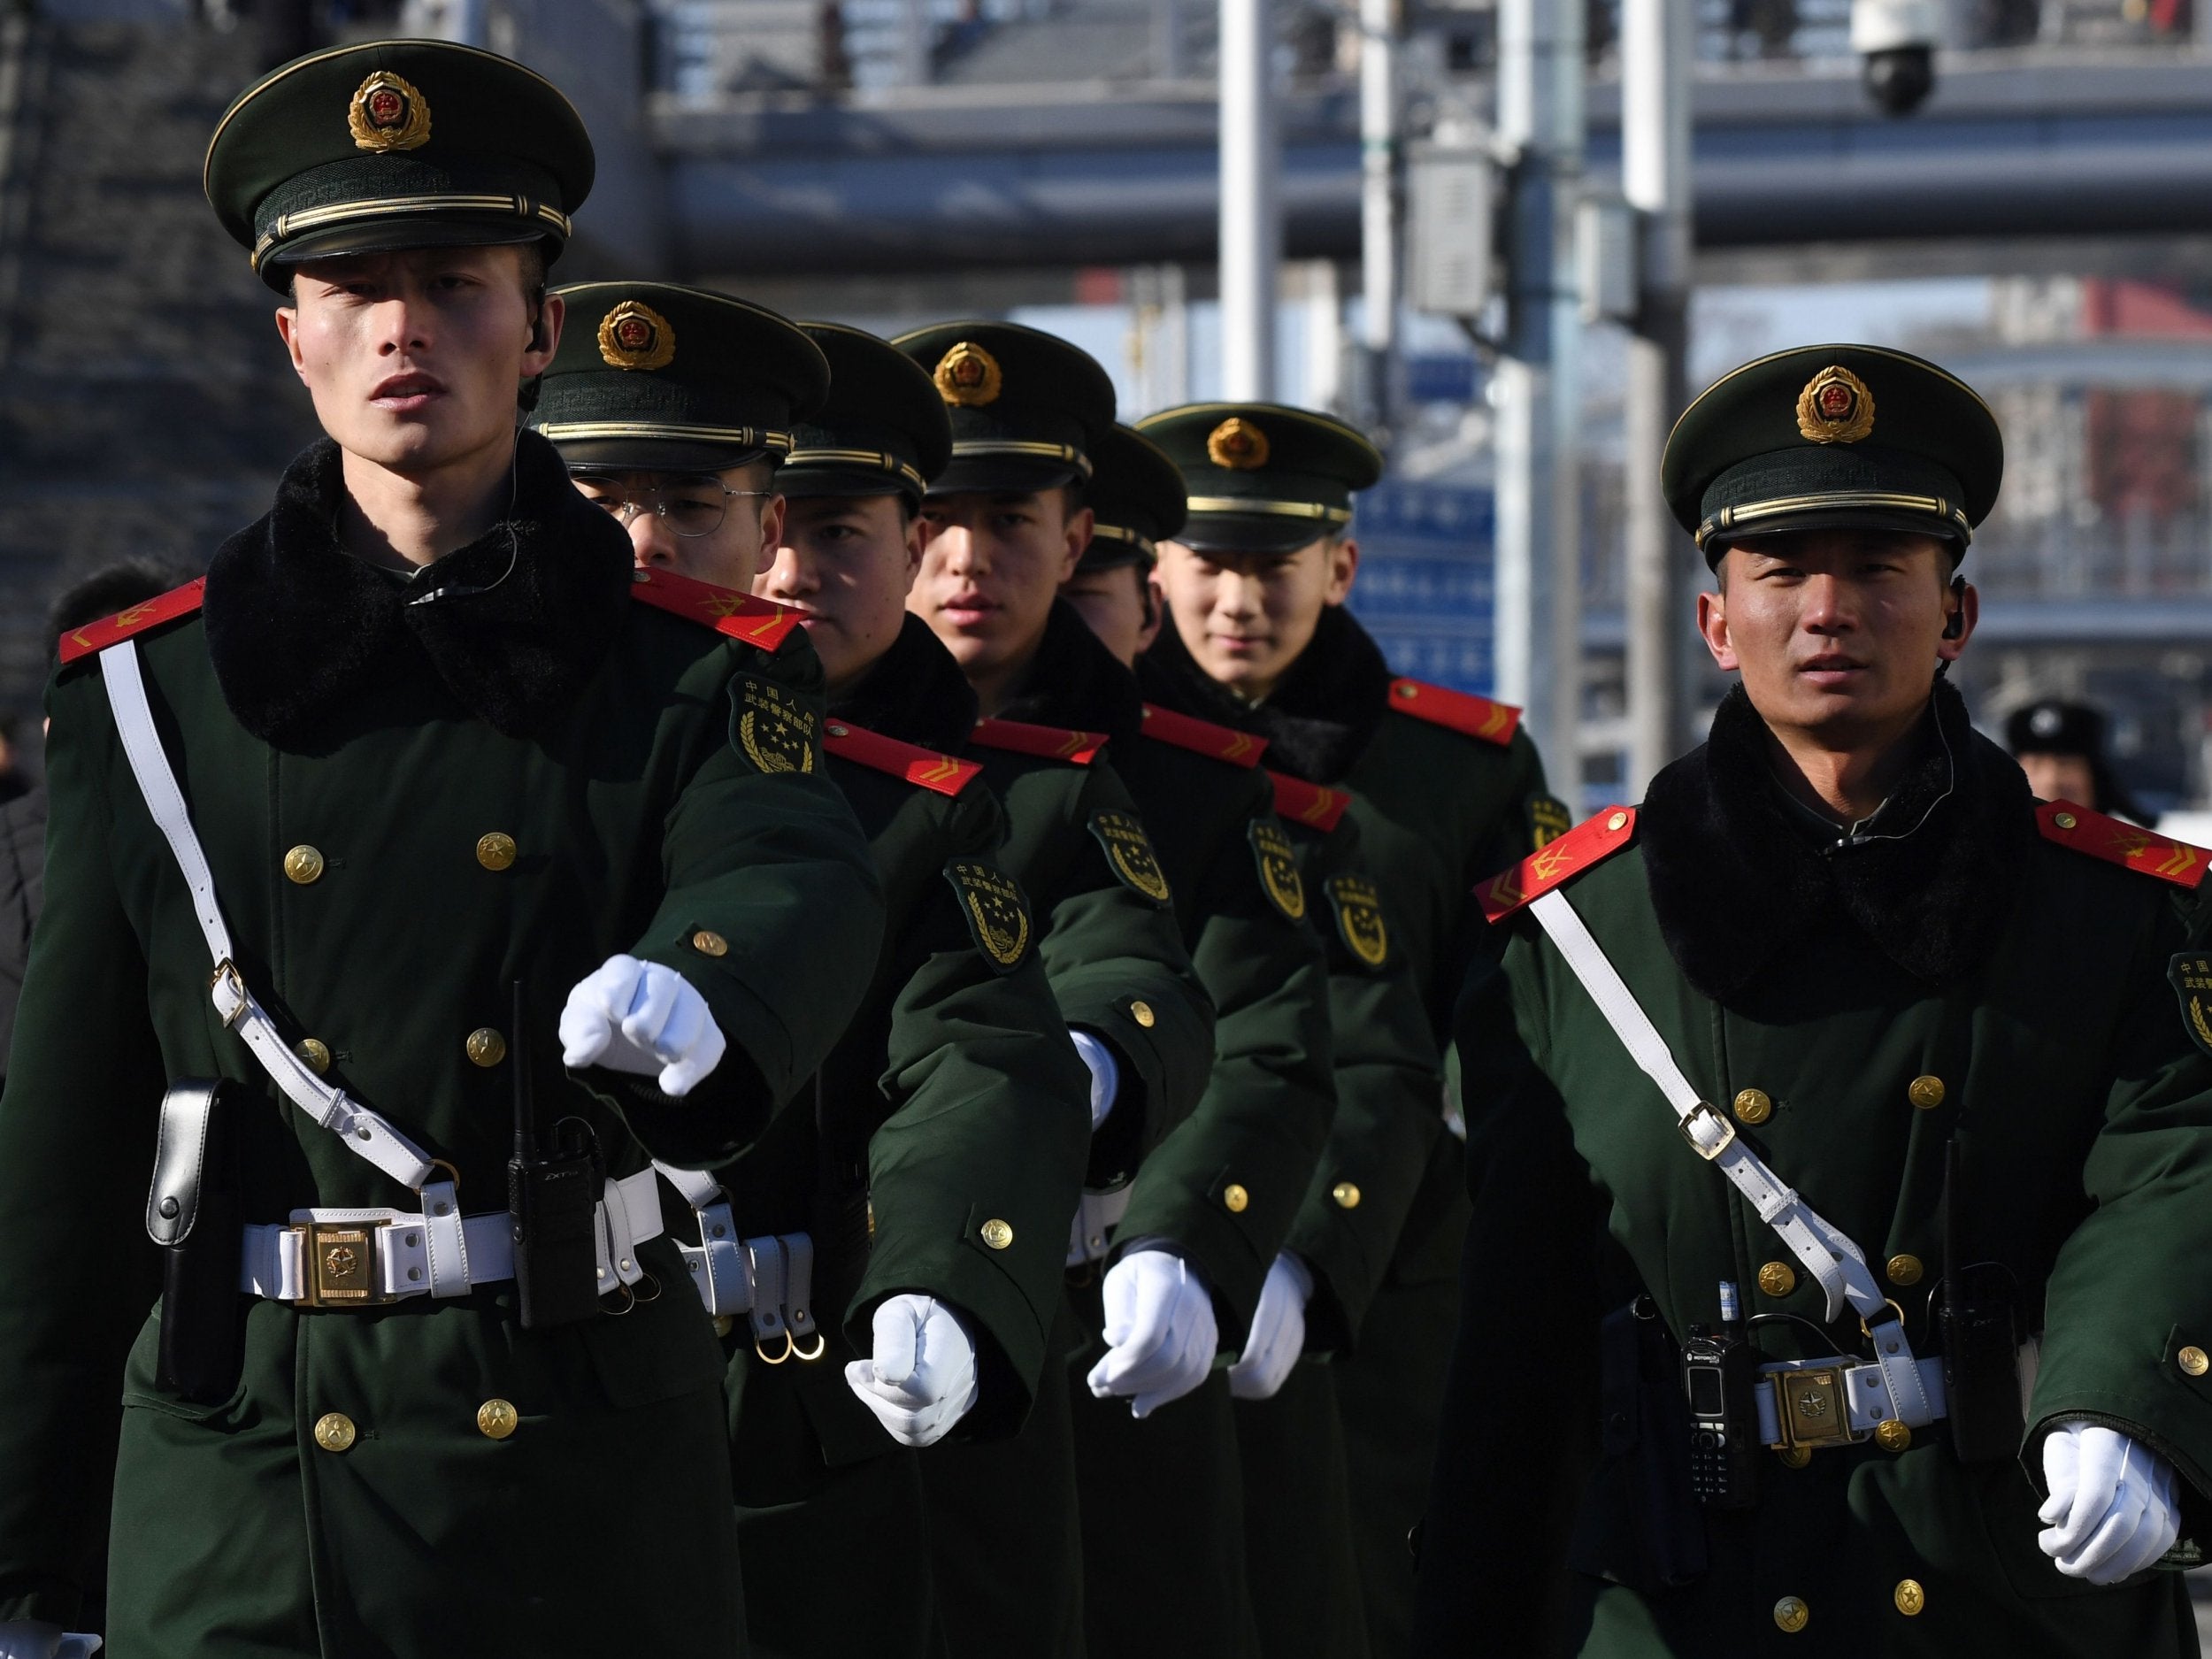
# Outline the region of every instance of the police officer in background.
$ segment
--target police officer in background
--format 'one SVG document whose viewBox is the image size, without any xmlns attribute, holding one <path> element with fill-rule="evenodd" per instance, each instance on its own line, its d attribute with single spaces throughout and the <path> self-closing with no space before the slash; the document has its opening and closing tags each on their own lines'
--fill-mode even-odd
<svg viewBox="0 0 2212 1659">
<path fill-rule="evenodd" d="M 2041 800 L 2069 802 L 2148 826 L 2154 819 L 2132 800 L 2112 767 L 2108 747 L 2108 722 L 2103 713 L 2091 705 L 2046 698 L 2015 710 L 2006 723 L 2006 745 L 2028 777 L 2030 789 Z"/>
<path fill-rule="evenodd" d="M 1702 746 L 1658 774 L 1640 808 L 1610 807 L 1480 889 L 1504 945 L 1501 968 L 1471 987 L 1459 1038 L 1493 1063 L 1465 1085 L 1471 1135 L 1481 1136 L 1461 1328 L 1421 1564 L 1424 1652 L 1647 1657 L 1730 1653 L 2085 1658 L 2196 1651 L 2185 1584 L 2212 1463 L 2212 964 L 2190 935 L 2207 856 L 2076 805 L 2036 803 L 2017 765 L 1975 731 L 1945 672 L 1971 644 L 1978 603 L 1959 568 L 2000 488 L 2002 439 L 1983 400 L 1932 363 L 1877 347 L 1824 344 L 1759 358 L 1708 388 L 1674 427 L 1661 471 L 1671 507 L 1714 570 L 1697 618 L 1716 664 L 1738 677 Z"/>
</svg>

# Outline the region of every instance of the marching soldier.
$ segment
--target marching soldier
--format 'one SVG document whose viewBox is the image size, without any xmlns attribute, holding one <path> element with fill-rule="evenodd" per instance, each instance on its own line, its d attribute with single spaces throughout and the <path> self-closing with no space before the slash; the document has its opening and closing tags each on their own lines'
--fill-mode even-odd
<svg viewBox="0 0 2212 1659">
<path fill-rule="evenodd" d="M 1194 961 L 1217 1008 L 1215 1071 L 1198 1108 L 1148 1158 L 1118 1224 L 1079 1238 L 1071 1254 L 1085 1263 L 1110 1261 L 1101 1294 L 1085 1283 L 1074 1293 L 1085 1324 L 1112 1339 L 1118 1294 L 1152 1254 L 1174 1254 L 1194 1273 L 1219 1311 L 1217 1339 L 1189 1342 L 1172 1377 L 1133 1379 L 1094 1340 L 1071 1367 L 1085 1547 L 1085 1620 L 1093 1659 L 1122 1653 L 1256 1654 L 1261 1650 L 1244 1570 L 1244 1517 L 1228 1371 L 1213 1371 L 1214 1348 L 1242 1350 L 1268 1286 L 1296 1281 L 1306 1270 L 1280 1248 L 1307 1189 L 1333 1111 L 1325 972 L 1294 846 L 1275 812 L 1260 740 L 1142 702 L 1129 671 L 1162 620 L 1150 575 L 1156 543 L 1181 528 L 1186 493 L 1175 465 L 1142 436 L 1118 426 L 1093 440 L 1092 539 L 1047 627 L 1015 708 L 1057 722 L 1115 727 L 1117 764 L 1152 826 Z M 1099 641 L 1071 636 L 1063 611 L 1082 615 Z"/>
<path fill-rule="evenodd" d="M 1145 659 L 1155 699 L 1270 740 L 1269 764 L 1307 782 L 1348 793 L 1366 868 L 1388 877 L 1387 895 L 1357 878 L 1331 894 L 1340 926 L 1371 955 L 1402 957 L 1440 1041 L 1482 933 L 1468 895 L 1491 863 L 1564 826 L 1563 810 L 1544 795 L 1540 764 L 1509 706 L 1397 676 L 1343 605 L 1358 565 L 1350 500 L 1380 476 L 1382 458 L 1357 432 L 1325 416 L 1271 404 L 1200 404 L 1160 412 L 1136 424 L 1182 468 L 1190 500 L 1190 523 L 1162 552 L 1160 575 L 1171 620 Z M 1348 1445 L 1356 1547 L 1374 1652 L 1393 1656 L 1406 1651 L 1413 1569 L 1406 1538 L 1422 1510 L 1455 1310 L 1465 1158 L 1440 1110 L 1440 1093 L 1414 1123 L 1393 1118 L 1388 1167 L 1319 1171 L 1317 1180 L 1356 1194 L 1358 1249 L 1343 1256 L 1337 1302 L 1351 1324 L 1333 1369 Z M 1303 1608 L 1314 1581 L 1308 1574 L 1260 1588 L 1259 1601 Z M 1265 1479 L 1272 1455 L 1247 1458 L 1248 1479 Z M 1310 1629 L 1327 1617 L 1318 1609 L 1291 1624 Z M 1343 1143 L 1376 1156 L 1372 1137 Z M 1282 1506 L 1255 1495 L 1254 1513 Z"/>
<path fill-rule="evenodd" d="M 2212 1463 L 2212 1295 L 2201 1266 L 2212 1253 L 2212 966 L 2188 934 L 2206 856 L 2065 801 L 2038 804 L 2011 758 L 1976 733 L 1945 672 L 1970 646 L 1978 607 L 1958 567 L 2000 488 L 2002 439 L 1982 399 L 1934 365 L 1887 349 L 1825 344 L 1759 358 L 1708 388 L 1674 428 L 1662 468 L 1670 506 L 1714 570 L 1697 618 L 1717 664 L 1739 676 L 1701 747 L 1658 774 L 1640 808 L 1612 807 L 1483 887 L 1481 903 L 1506 940 L 1501 966 L 1471 990 L 1461 1041 L 1494 1061 L 1466 1079 L 1467 1112 L 1492 1148 L 1477 1186 L 1464 1316 L 1421 1565 L 1425 1652 L 1479 1654 L 2183 1655 L 2197 1647 L 2184 1580 Z"/>
<path fill-rule="evenodd" d="M 620 530 L 573 491 L 550 445 L 514 427 L 518 390 L 553 358 L 565 311 L 541 279 L 592 180 L 589 141 L 555 88 L 492 54 L 431 41 L 351 46 L 288 65 L 241 97 L 217 129 L 205 171 L 212 204 L 281 302 L 276 319 L 327 434 L 289 468 L 271 513 L 218 549 L 204 580 L 69 636 L 50 698 L 52 851 L 0 1123 L 0 1640 L 23 1653 L 81 1619 L 98 1578 L 105 1468 L 115 1467 L 105 1633 L 118 1655 L 733 1653 L 744 1643 L 718 1348 L 664 1225 L 654 1157 L 680 1171 L 730 1158 L 819 1064 L 862 993 L 883 915 L 865 841 L 822 764 L 820 670 L 792 618 L 742 637 L 691 592 L 634 580 Z"/>
<path fill-rule="evenodd" d="M 866 830 L 889 911 L 882 953 L 859 1012 L 794 1109 L 698 1195 L 703 1240 L 741 1237 L 756 1276 L 750 1305 L 724 1304 L 712 1273 L 699 1279 L 733 1334 L 729 1391 L 748 1623 L 757 1654 L 924 1653 L 933 1617 L 915 1451 L 949 1433 L 1012 1433 L 1038 1389 L 1060 1280 L 1059 1222 L 1076 1202 L 1088 1149 L 1087 1076 L 1064 1035 L 1035 949 L 1028 901 L 995 861 L 1004 822 L 975 764 L 945 754 L 965 740 L 969 703 L 938 709 L 927 748 L 862 726 L 848 704 L 872 666 L 820 590 L 856 561 L 904 562 L 923 488 L 949 458 L 949 425 L 929 380 L 889 344 L 849 328 L 795 326 L 740 301 L 655 283 L 598 283 L 562 291 L 579 325 L 542 383 L 541 429 L 579 434 L 569 464 L 580 488 L 626 519 L 641 569 L 746 581 L 789 603 L 817 647 L 827 680 L 826 766 Z M 782 458 L 767 505 L 737 538 L 703 521 L 719 490 L 769 483 L 765 465 L 714 446 L 755 434 Z M 828 403 L 791 425 L 785 383 L 810 359 L 828 363 Z M 636 315 L 665 334 L 661 362 L 639 364 L 603 344 Z M 760 1289 L 761 1263 L 784 1275 L 780 1298 Z M 762 550 L 751 528 L 765 518 L 777 530 Z M 881 607 L 895 628 L 902 588 Z"/>
</svg>

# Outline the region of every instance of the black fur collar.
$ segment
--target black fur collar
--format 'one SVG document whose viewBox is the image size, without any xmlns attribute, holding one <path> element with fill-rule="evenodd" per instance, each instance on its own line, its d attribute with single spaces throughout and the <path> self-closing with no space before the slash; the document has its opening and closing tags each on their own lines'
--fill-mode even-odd
<svg viewBox="0 0 2212 1659">
<path fill-rule="evenodd" d="M 224 542 L 211 563 L 203 611 L 211 661 L 227 703 L 245 729 L 278 748 L 298 751 L 334 745 L 334 718 L 392 671 L 432 672 L 463 706 L 511 737 L 537 733 L 571 703 L 614 642 L 629 603 L 631 549 L 618 524 L 575 492 L 556 452 L 543 439 L 526 431 L 518 435 L 513 514 L 483 536 L 405 580 L 343 553 L 334 530 L 343 486 L 339 448 L 326 439 L 309 448 L 287 469 L 270 514 Z M 420 603 L 439 588 L 447 596 Z"/>
<path fill-rule="evenodd" d="M 1071 604 L 1056 599 L 1048 616 L 1042 641 L 1016 690 L 998 712 L 1007 719 L 1105 733 L 1125 750 L 1140 738 L 1143 726 L 1142 696 L 1133 676 L 1102 644 Z"/>
<path fill-rule="evenodd" d="M 1724 1003 L 1738 1002 L 1782 953 L 1816 950 L 1824 932 L 1850 927 L 1902 970 L 1934 986 L 1954 981 L 1981 964 L 2002 931 L 2036 839 L 2031 795 L 2017 764 L 1973 730 L 1958 691 L 1939 678 L 1911 764 L 1870 831 L 1885 838 L 1839 845 L 1809 835 L 1773 778 L 1763 724 L 1740 685 L 1721 703 L 1707 741 L 1655 778 L 1639 818 L 1654 909 L 1671 956 L 1695 989 Z"/>
<path fill-rule="evenodd" d="M 942 752 L 959 752 L 976 720 L 977 699 L 955 659 L 921 617 L 907 614 L 898 635 L 856 687 L 832 700 L 829 714 L 884 735 Z"/>
<path fill-rule="evenodd" d="M 1334 605 L 1323 611 L 1315 635 L 1265 703 L 1249 704 L 1206 675 L 1185 649 L 1171 616 L 1138 667 L 1144 694 L 1164 707 L 1269 739 L 1265 764 L 1310 782 L 1329 783 L 1343 778 L 1366 749 L 1388 705 L 1391 672 L 1380 650 L 1348 611 Z"/>
</svg>

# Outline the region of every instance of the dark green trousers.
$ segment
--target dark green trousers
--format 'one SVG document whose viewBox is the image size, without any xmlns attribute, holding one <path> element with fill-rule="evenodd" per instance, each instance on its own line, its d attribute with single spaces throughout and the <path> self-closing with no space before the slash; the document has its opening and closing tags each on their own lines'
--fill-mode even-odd
<svg viewBox="0 0 2212 1659">
<path fill-rule="evenodd" d="M 1090 1659 L 1258 1659 L 1263 1651 L 1247 1588 L 1244 1504 L 1235 1425 L 1225 1371 L 1216 1370 L 1198 1389 L 1137 1421 L 1125 1399 L 1097 1400 L 1086 1386 L 1085 1376 L 1102 1354 L 1101 1294 L 1095 1282 L 1070 1293 L 1070 1306 L 1088 1336 L 1067 1366 L 1083 1528 L 1085 1626 Z"/>
<path fill-rule="evenodd" d="M 1248 1581 L 1264 1659 L 1367 1659 L 1370 1648 L 1350 1514 L 1347 1463 L 1333 1364 L 1304 1363 L 1294 1367 L 1281 1390 L 1271 1401 L 1235 1401 L 1233 1409 L 1243 1488 Z"/>
</svg>

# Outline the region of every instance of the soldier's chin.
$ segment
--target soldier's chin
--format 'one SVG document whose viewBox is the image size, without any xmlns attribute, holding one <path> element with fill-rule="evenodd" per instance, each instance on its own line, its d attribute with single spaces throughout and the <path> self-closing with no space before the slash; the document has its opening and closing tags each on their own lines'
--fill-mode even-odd
<svg viewBox="0 0 2212 1659">
<path fill-rule="evenodd" d="M 397 415 L 373 408 L 330 434 L 344 451 L 395 472 L 410 472 L 435 470 L 483 449 L 498 434 L 465 431 L 453 416 L 461 412 L 445 406 Z"/>
</svg>

